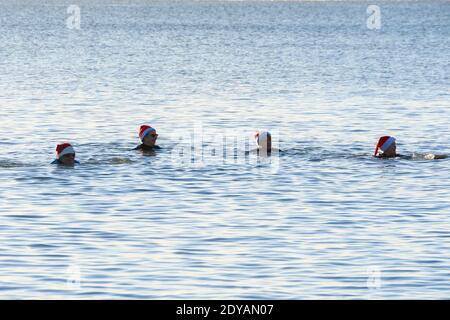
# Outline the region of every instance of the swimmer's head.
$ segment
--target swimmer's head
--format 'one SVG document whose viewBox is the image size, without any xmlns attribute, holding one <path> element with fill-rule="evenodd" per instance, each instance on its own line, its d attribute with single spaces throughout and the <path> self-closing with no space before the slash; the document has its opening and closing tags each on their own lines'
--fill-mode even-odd
<svg viewBox="0 0 450 320">
<path fill-rule="evenodd" d="M 63 144 L 58 144 L 56 147 L 56 158 L 59 160 L 61 164 L 70 166 L 75 164 L 75 151 L 71 144 L 67 143 L 61 143 Z"/>
<path fill-rule="evenodd" d="M 375 149 L 374 156 L 378 156 L 380 153 L 382 156 L 389 157 L 395 157 L 396 155 L 396 140 L 394 137 L 388 136 L 382 136 L 384 137 L 380 137 Z"/>
<path fill-rule="evenodd" d="M 150 126 L 146 125 L 142 125 L 139 130 L 139 137 L 142 143 L 147 146 L 152 147 L 155 145 L 158 135 L 155 129 Z"/>
<path fill-rule="evenodd" d="M 271 136 L 270 132 L 266 131 L 258 131 L 255 135 L 255 139 L 258 146 L 258 149 L 261 150 L 270 152 L 271 150 Z"/>
</svg>

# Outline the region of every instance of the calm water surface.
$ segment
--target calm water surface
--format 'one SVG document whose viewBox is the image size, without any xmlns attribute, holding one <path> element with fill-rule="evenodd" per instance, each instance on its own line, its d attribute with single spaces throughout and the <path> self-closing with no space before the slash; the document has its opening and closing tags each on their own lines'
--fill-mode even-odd
<svg viewBox="0 0 450 320">
<path fill-rule="evenodd" d="M 106 298 L 195 299 L 418 298 L 448 298 L 450 294 L 450 160 L 376 160 L 371 157 L 377 137 L 387 134 L 396 135 L 400 154 L 449 153 L 450 85 L 450 2 L 381 2 L 381 30 L 369 30 L 366 25 L 368 2 L 205 2 L 135 1 L 124 3 L 102 1 L 94 5 L 81 1 L 81 30 L 66 28 L 68 3 L 0 0 L 0 298 Z M 205 133 L 201 146 L 212 148 L 223 134 L 249 138 L 258 128 L 272 129 L 282 151 L 279 158 L 239 161 L 245 151 L 238 148 L 222 162 L 207 154 L 201 163 L 179 154 L 178 149 L 190 150 L 191 133 L 200 123 Z M 158 129 L 160 150 L 152 156 L 129 150 L 137 144 L 137 126 L 147 122 Z M 50 166 L 56 142 L 72 141 L 82 165 L 68 170 Z"/>
</svg>

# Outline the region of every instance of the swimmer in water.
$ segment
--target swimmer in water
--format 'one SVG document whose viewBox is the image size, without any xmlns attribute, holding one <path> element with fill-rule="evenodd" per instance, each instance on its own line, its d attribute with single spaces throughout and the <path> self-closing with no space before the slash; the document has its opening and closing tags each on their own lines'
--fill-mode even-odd
<svg viewBox="0 0 450 320">
<path fill-rule="evenodd" d="M 415 159 L 424 159 L 428 160 L 439 159 L 443 159 L 447 158 L 447 155 L 437 155 L 433 154 L 421 155 L 406 156 L 402 155 L 396 153 L 396 138 L 389 136 L 384 136 L 379 138 L 379 140 L 376 146 L 374 156 L 378 158 L 392 158 Z"/>
<path fill-rule="evenodd" d="M 75 151 L 71 144 L 67 143 L 61 143 L 63 144 L 58 144 L 56 147 L 56 159 L 50 164 L 56 164 L 66 166 L 75 166 L 73 165 L 78 164 L 80 163 L 76 160 L 75 159 Z"/>
<path fill-rule="evenodd" d="M 139 137 L 141 141 L 141 144 L 132 150 L 137 150 L 150 151 L 161 148 L 155 144 L 158 136 L 155 129 L 150 126 L 146 125 L 142 125 L 139 130 Z"/>
<path fill-rule="evenodd" d="M 272 137 L 270 132 L 266 131 L 259 131 L 255 134 L 255 138 L 258 148 L 255 150 L 257 154 L 269 155 L 273 152 L 278 152 L 281 151 L 275 148 L 272 148 Z"/>
<path fill-rule="evenodd" d="M 402 157 L 402 155 L 397 154 L 396 151 L 396 140 L 394 137 L 388 136 L 382 136 L 384 137 L 380 137 L 375 149 L 374 156 L 378 158 L 389 158 Z"/>
</svg>

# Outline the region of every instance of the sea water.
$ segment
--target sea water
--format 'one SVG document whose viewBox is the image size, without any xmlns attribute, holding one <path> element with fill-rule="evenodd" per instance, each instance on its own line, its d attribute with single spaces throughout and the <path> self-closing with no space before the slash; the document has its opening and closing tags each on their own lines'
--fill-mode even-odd
<svg viewBox="0 0 450 320">
<path fill-rule="evenodd" d="M 450 2 L 400 2 L 164 1 L 78 1 L 0 1 L 0 298 L 84 298 L 209 299 L 448 298 L 450 294 L 450 160 L 373 159 L 374 145 L 380 135 L 395 135 L 401 155 L 449 153 L 450 85 Z M 257 129 L 269 129 L 281 153 L 259 158 L 248 150 L 254 148 L 253 135 Z M 138 126 L 147 123 L 157 128 L 159 151 L 148 154 L 130 150 L 138 144 Z M 51 165 L 56 143 L 71 141 L 81 165 L 69 169 Z"/>
</svg>

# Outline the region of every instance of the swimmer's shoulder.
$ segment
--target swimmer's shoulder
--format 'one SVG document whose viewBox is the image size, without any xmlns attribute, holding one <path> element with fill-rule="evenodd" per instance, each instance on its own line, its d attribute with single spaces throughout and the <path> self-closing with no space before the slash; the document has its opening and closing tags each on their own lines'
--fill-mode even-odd
<svg viewBox="0 0 450 320">
<path fill-rule="evenodd" d="M 382 159 L 411 159 L 414 157 L 407 155 L 396 154 L 395 156 L 383 156 L 382 154 L 380 155 L 374 156 L 375 158 Z"/>
<path fill-rule="evenodd" d="M 137 150 L 150 151 L 154 150 L 161 149 L 161 147 L 157 145 L 153 146 L 154 147 L 149 147 L 143 144 L 141 144 L 137 146 L 133 149 L 131 150 Z"/>
<path fill-rule="evenodd" d="M 276 148 L 272 148 L 270 152 L 267 152 L 263 150 L 259 149 L 255 149 L 249 152 L 251 153 L 259 155 L 278 155 L 283 153 L 283 151 L 279 149 Z"/>
<path fill-rule="evenodd" d="M 413 159 L 413 156 L 409 155 L 396 154 L 395 158 L 402 159 L 410 160 Z"/>
<path fill-rule="evenodd" d="M 53 165 L 62 165 L 62 162 L 58 159 L 56 159 L 49 164 Z M 74 164 L 80 165 L 79 164 L 81 163 L 77 160 L 74 160 Z"/>
</svg>

